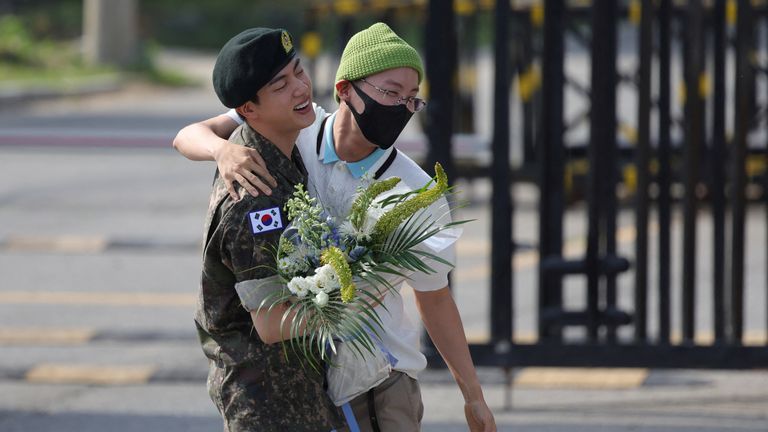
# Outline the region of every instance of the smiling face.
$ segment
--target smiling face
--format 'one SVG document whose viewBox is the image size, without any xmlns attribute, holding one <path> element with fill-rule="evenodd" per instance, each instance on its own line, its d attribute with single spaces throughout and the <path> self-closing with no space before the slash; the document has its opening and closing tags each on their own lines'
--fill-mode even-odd
<svg viewBox="0 0 768 432">
<path fill-rule="evenodd" d="M 259 90 L 254 101 L 248 101 L 236 110 L 247 120 L 252 127 L 268 138 L 273 140 L 287 135 L 296 134 L 302 129 L 312 124 L 315 119 L 315 114 L 312 104 L 312 81 L 301 65 L 300 59 L 296 58 L 279 71 L 268 83 Z"/>
</svg>

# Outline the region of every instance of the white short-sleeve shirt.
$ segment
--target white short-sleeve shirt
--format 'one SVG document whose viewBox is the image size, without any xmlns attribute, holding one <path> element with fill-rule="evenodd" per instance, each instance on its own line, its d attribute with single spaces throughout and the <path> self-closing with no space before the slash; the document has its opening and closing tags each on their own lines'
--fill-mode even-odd
<svg viewBox="0 0 768 432">
<path fill-rule="evenodd" d="M 318 141 L 321 126 L 328 113 L 321 107 L 314 105 L 316 119 L 314 123 L 300 132 L 296 143 L 308 173 L 309 192 L 335 217 L 345 217 L 348 213 L 357 190 L 361 183 L 361 178 L 354 176 L 345 161 L 337 160 L 331 163 L 324 163 L 325 146 L 333 144 L 332 133 L 324 133 L 332 129 L 331 121 L 326 122 L 323 133 Z M 381 341 L 397 360 L 394 369 L 401 371 L 416 379 L 417 373 L 426 367 L 426 359 L 420 351 L 420 328 L 411 321 L 405 313 L 401 295 L 387 295 L 384 300 L 385 310 L 381 310 L 379 314 L 383 324 L 384 335 Z M 403 185 L 412 190 L 423 187 L 431 178 L 412 159 L 391 147 L 379 155 L 377 160 L 368 168 L 371 174 L 377 173 L 381 174 L 379 178 L 384 179 L 395 176 L 400 178 Z M 407 283 L 416 291 L 433 291 L 446 287 L 448 283 L 448 273 L 452 268 L 432 261 L 429 265 L 437 272 L 430 274 L 415 272 Z M 432 205 L 428 211 L 442 222 L 450 221 L 447 201 L 443 198 Z M 452 245 L 435 254 L 450 263 L 455 264 L 455 246 Z M 243 121 L 233 109 L 226 114 L 239 124 Z"/>
</svg>

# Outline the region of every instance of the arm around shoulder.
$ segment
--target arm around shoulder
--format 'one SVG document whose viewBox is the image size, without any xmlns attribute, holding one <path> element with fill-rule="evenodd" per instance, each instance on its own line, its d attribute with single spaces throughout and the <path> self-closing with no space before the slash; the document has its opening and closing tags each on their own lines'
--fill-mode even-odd
<svg viewBox="0 0 768 432">
<path fill-rule="evenodd" d="M 238 194 L 233 183 L 238 184 L 254 197 L 263 193 L 268 195 L 272 193 L 269 185 L 276 186 L 276 182 L 269 172 L 264 161 L 256 150 L 239 145 L 231 143 L 226 139 L 238 128 L 238 123 L 227 114 L 223 114 L 197 123 L 190 124 L 179 131 L 173 142 L 173 147 L 186 158 L 196 161 L 216 161 L 220 174 L 224 180 L 227 189 L 233 199 L 238 199 Z"/>
<path fill-rule="evenodd" d="M 199 161 L 203 160 L 212 161 L 216 160 L 217 153 L 228 144 L 227 139 L 237 127 L 239 125 L 227 115 L 223 114 L 218 116 L 199 122 L 188 125 L 181 129 L 177 134 L 173 141 L 173 147 L 180 153 L 187 158 L 191 160 Z"/>
</svg>

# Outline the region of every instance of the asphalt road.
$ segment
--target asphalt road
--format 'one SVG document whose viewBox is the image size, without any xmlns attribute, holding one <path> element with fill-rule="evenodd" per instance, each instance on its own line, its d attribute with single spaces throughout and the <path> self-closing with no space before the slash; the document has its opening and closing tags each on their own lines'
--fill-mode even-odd
<svg viewBox="0 0 768 432">
<path fill-rule="evenodd" d="M 203 90 L 157 90 L 137 86 L 118 93 L 0 108 L 0 361 L 0 431 L 218 431 L 220 420 L 206 393 L 204 382 L 206 362 L 195 339 L 192 315 L 200 268 L 200 238 L 214 165 L 188 162 L 170 149 L 170 140 L 180 126 L 221 111 L 211 93 Z M 497 415 L 500 430 L 533 432 L 590 431 L 768 431 L 768 377 L 764 371 L 751 371 L 535 370 L 516 370 L 511 394 L 501 370 L 480 370 L 488 401 Z M 470 339 L 488 337 L 490 236 L 488 183 L 459 184 L 470 204 L 457 217 L 472 219 L 459 246 L 459 264 L 454 276 L 454 292 Z M 765 344 L 765 216 L 760 208 L 749 213 L 747 277 L 747 338 Z M 425 406 L 424 431 L 463 431 L 461 396 L 446 371 L 427 371 L 422 377 Z M 516 336 L 524 341 L 534 336 L 537 256 L 533 251 L 522 251 L 515 257 Z M 515 236 L 519 243 L 536 244 L 536 190 L 529 186 L 519 186 L 516 190 Z M 584 208 L 570 208 L 566 222 L 566 254 L 584 253 Z M 709 269 L 701 265 L 697 276 L 703 293 L 697 305 L 701 338 L 706 339 L 711 322 L 707 297 Z M 620 223 L 622 254 L 632 255 L 631 216 L 623 214 Z M 583 303 L 583 280 L 570 280 L 566 303 L 575 308 Z M 620 304 L 631 306 L 631 275 L 620 277 Z M 708 245 L 708 216 L 701 215 L 701 244 Z M 709 258 L 706 246 L 699 251 L 703 263 Z M 512 411 L 503 410 L 511 401 Z"/>
</svg>

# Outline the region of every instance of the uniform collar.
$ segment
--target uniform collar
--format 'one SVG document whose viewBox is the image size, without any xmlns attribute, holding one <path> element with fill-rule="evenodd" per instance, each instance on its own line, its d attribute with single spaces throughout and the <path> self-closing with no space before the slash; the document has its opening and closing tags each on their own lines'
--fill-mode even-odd
<svg viewBox="0 0 768 432">
<path fill-rule="evenodd" d="M 382 157 L 392 152 L 392 148 L 385 150 L 378 148 L 369 155 L 360 161 L 350 162 L 341 161 L 346 165 L 351 175 L 356 179 L 360 178 L 368 172 L 377 168 L 385 158 Z M 331 164 L 340 161 L 340 160 L 335 150 L 335 146 L 333 134 L 333 125 L 337 112 L 334 112 L 325 123 L 325 127 L 323 143 L 324 148 L 320 150 L 318 157 L 326 164 Z"/>
</svg>

